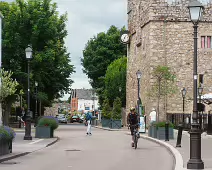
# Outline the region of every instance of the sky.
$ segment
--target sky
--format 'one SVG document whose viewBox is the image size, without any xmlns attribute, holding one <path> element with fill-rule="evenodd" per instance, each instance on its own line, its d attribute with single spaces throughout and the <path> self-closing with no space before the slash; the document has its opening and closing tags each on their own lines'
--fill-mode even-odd
<svg viewBox="0 0 212 170">
<path fill-rule="evenodd" d="M 71 77 L 74 82 L 71 88 L 75 89 L 76 88 L 91 88 L 89 81 L 86 75 L 82 72 L 83 66 L 82 68 L 80 58 L 83 58 L 82 52 L 88 40 L 100 32 L 104 32 L 108 30 L 111 25 L 114 25 L 120 28 L 127 25 L 127 0 L 54 0 L 58 5 L 58 9 L 61 14 L 67 12 L 68 14 L 68 20 L 67 25 L 68 35 L 66 39 L 66 45 L 71 58 L 72 64 L 76 67 L 75 72 Z M 65 101 L 70 95 L 69 94 L 62 97 Z"/>
<path fill-rule="evenodd" d="M 127 0 L 53 0 L 53 2 L 56 2 L 58 6 L 58 10 L 61 15 L 67 12 L 68 16 L 68 20 L 67 25 L 68 35 L 65 41 L 67 49 L 70 54 L 71 62 L 75 67 L 76 73 L 72 74 L 71 78 L 74 82 L 71 87 L 72 89 L 79 88 L 91 88 L 89 81 L 86 75 L 82 72 L 83 66 L 82 68 L 80 58 L 83 58 L 82 52 L 88 40 L 100 32 L 106 32 L 112 24 L 120 28 L 127 25 Z M 66 94 L 61 100 L 67 100 L 70 94 Z M 14 0 L 3 0 L 9 2 Z"/>
</svg>

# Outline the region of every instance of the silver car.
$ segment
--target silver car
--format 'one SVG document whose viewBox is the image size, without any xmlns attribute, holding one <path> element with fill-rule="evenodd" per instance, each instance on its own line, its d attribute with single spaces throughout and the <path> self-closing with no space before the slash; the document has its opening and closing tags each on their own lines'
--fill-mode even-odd
<svg viewBox="0 0 212 170">
<path fill-rule="evenodd" d="M 66 123 L 67 125 L 68 121 L 67 117 L 63 114 L 58 114 L 60 115 L 57 115 L 58 122 L 61 123 Z"/>
</svg>

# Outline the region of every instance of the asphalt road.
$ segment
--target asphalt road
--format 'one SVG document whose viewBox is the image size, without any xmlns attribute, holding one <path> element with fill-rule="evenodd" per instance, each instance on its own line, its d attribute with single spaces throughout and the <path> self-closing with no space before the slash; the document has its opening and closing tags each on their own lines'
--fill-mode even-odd
<svg viewBox="0 0 212 170">
<path fill-rule="evenodd" d="M 86 136 L 86 126 L 77 126 L 63 125 L 57 130 L 56 135 L 60 137 L 60 141 L 53 145 L 49 147 L 39 151 L 33 153 L 26 156 L 11 160 L 0 165 L 0 170 L 71 170 L 81 170 L 85 169 L 90 170 L 127 170 L 131 169 L 154 170 L 172 170 L 174 161 L 172 155 L 164 148 L 159 145 L 149 141 L 143 139 L 139 139 L 138 149 L 136 150 L 130 147 L 131 137 L 124 132 L 123 131 L 119 132 L 109 131 L 97 129 L 93 129 L 93 136 Z"/>
</svg>

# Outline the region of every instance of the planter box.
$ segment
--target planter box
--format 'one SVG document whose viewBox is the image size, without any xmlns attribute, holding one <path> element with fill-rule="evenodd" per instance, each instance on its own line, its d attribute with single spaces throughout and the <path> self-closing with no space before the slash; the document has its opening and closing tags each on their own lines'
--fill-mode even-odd
<svg viewBox="0 0 212 170">
<path fill-rule="evenodd" d="M 150 137 L 157 138 L 157 127 L 155 126 L 150 126 L 152 127 L 151 130 L 151 134 L 152 136 Z"/>
<path fill-rule="evenodd" d="M 101 120 L 102 126 L 103 127 L 109 127 L 110 125 L 110 121 L 112 120 L 108 119 L 103 119 Z"/>
<path fill-rule="evenodd" d="M 110 127 L 112 129 L 121 129 L 122 125 L 121 120 L 111 120 Z"/>
<path fill-rule="evenodd" d="M 0 140 L 0 156 L 5 155 L 11 153 L 12 153 L 12 141 L 7 142 L 9 141 Z"/>
<path fill-rule="evenodd" d="M 161 140 L 165 140 L 165 127 L 158 127 L 157 132 L 157 139 Z M 169 139 L 174 139 L 174 132 L 173 128 L 169 128 Z"/>
<path fill-rule="evenodd" d="M 53 136 L 53 132 L 52 128 L 51 128 L 47 126 L 36 126 L 36 129 L 35 138 L 53 138 L 54 134 Z"/>
<path fill-rule="evenodd" d="M 148 131 L 148 136 L 151 137 L 152 137 L 152 126 L 149 126 Z"/>
</svg>

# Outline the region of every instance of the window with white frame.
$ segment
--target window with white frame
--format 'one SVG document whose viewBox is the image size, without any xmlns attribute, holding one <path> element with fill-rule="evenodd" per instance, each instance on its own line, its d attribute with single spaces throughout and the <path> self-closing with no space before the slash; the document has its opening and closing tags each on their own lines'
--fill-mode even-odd
<svg viewBox="0 0 212 170">
<path fill-rule="evenodd" d="M 212 43 L 211 40 L 212 42 L 211 36 L 201 36 L 201 48 L 212 48 Z"/>
</svg>

